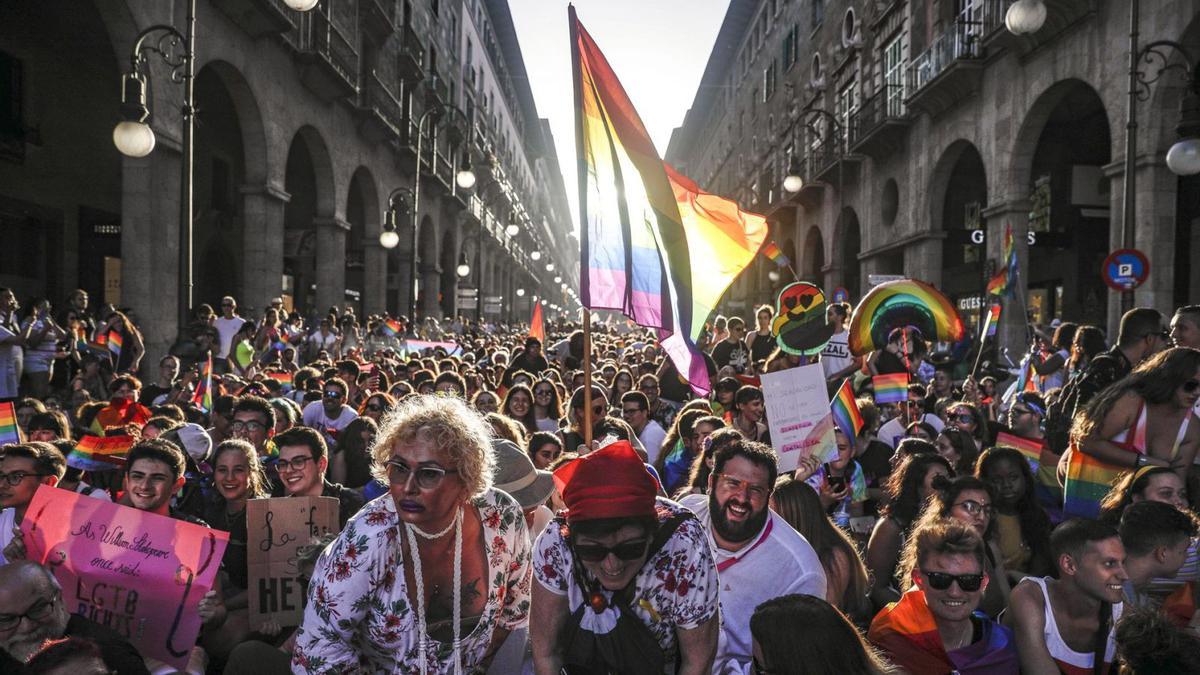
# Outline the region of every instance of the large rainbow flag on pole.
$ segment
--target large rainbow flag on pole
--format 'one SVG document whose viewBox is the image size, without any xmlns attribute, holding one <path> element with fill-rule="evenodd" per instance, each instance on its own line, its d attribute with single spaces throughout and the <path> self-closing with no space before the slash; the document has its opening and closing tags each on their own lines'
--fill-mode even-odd
<svg viewBox="0 0 1200 675">
<path fill-rule="evenodd" d="M 751 262 L 768 234 L 765 217 L 741 211 L 734 202 L 702 191 L 696 184 L 664 164 L 628 96 L 598 46 L 577 19 L 573 5 L 569 9 L 575 96 L 581 243 L 581 302 L 585 308 L 619 311 L 639 325 L 658 329 L 660 342 L 681 375 L 698 394 L 708 393 L 710 386 L 705 363 L 695 344 L 705 321 L 734 278 Z"/>
</svg>

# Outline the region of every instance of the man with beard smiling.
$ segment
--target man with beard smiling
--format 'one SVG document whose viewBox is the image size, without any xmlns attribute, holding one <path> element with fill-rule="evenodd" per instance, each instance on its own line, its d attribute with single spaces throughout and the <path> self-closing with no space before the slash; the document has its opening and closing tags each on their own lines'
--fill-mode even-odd
<svg viewBox="0 0 1200 675">
<path fill-rule="evenodd" d="M 1124 569 L 1126 553 L 1116 530 L 1107 524 L 1088 519 L 1072 519 L 1059 526 L 1050 537 L 1050 549 L 1058 569 L 1058 579 L 1027 577 L 1012 590 L 1009 609 L 1003 621 L 1015 631 L 1022 672 L 1028 675 L 1055 675 L 1061 672 L 1074 673 L 1092 672 L 1099 637 L 1103 636 L 1103 672 L 1108 671 L 1115 658 L 1115 626 L 1122 614 L 1125 583 L 1130 579 Z"/>
<path fill-rule="evenodd" d="M 827 580 L 818 556 L 808 541 L 767 506 L 777 475 L 777 456 L 768 445 L 737 439 L 715 452 L 713 472 L 709 476 L 708 495 L 689 495 L 680 502 L 693 511 L 704 525 L 717 563 L 723 620 L 713 673 L 749 673 L 752 662 L 752 641 L 749 629 L 750 618 L 758 604 L 775 597 L 798 593 L 825 599 Z"/>
</svg>

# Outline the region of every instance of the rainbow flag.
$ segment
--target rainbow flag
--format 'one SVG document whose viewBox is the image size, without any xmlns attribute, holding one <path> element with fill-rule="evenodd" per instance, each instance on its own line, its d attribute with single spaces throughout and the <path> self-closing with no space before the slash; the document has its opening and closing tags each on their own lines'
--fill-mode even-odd
<svg viewBox="0 0 1200 675">
<path fill-rule="evenodd" d="M 528 336 L 535 338 L 544 343 L 545 339 L 545 332 L 542 308 L 541 303 L 534 303 Z"/>
<path fill-rule="evenodd" d="M 393 319 L 389 319 L 383 322 L 382 329 L 389 337 L 396 337 L 400 335 L 405 331 L 402 323 Z"/>
<path fill-rule="evenodd" d="M 788 267 L 792 264 L 788 258 L 773 241 L 769 241 L 760 249 L 760 253 L 780 267 Z"/>
<path fill-rule="evenodd" d="M 288 346 L 289 338 L 286 331 L 278 331 L 278 339 L 271 344 L 272 348 L 277 351 L 283 351 Z"/>
<path fill-rule="evenodd" d="M 120 358 L 120 356 L 123 344 L 123 339 L 121 333 L 115 330 L 109 332 L 107 339 L 107 348 L 109 352 L 113 354 L 114 360 Z"/>
<path fill-rule="evenodd" d="M 1070 455 L 1067 473 L 1063 488 L 1064 494 L 1063 511 L 1066 517 L 1096 518 L 1099 514 L 1100 503 L 1124 471 L 1128 470 L 1128 466 L 1122 467 L 1106 463 L 1073 447 L 1068 451 Z"/>
<path fill-rule="evenodd" d="M 1001 307 L 998 303 L 990 307 L 989 311 L 985 316 L 983 328 L 981 332 L 985 337 L 995 337 L 997 330 L 1001 312 Z"/>
<path fill-rule="evenodd" d="M 831 402 L 830 406 L 834 421 L 839 429 L 847 436 L 853 446 L 857 436 L 865 424 L 859 410 L 849 379 L 845 379 Z"/>
<path fill-rule="evenodd" d="M 1024 392 L 1038 392 L 1037 380 L 1037 376 L 1032 364 L 1031 355 L 1027 354 L 1022 360 L 1020 365 L 1021 371 L 1015 386 L 1012 390 L 1013 395 Z"/>
<path fill-rule="evenodd" d="M 101 437 L 88 435 L 82 438 L 68 455 L 66 459 L 67 466 L 86 471 L 101 471 L 117 469 L 123 467 L 125 463 L 125 456 L 135 440 L 130 436 L 125 435 Z"/>
<path fill-rule="evenodd" d="M 909 382 L 909 375 L 905 373 L 893 373 L 895 374 L 877 375 L 872 378 L 875 402 L 879 404 L 890 403 L 900 403 L 906 401 L 908 394 L 907 389 Z"/>
<path fill-rule="evenodd" d="M 13 402 L 0 402 L 0 445 L 21 443 L 21 439 L 20 432 L 16 422 L 15 407 Z"/>
<path fill-rule="evenodd" d="M 1012 634 L 991 621 L 981 623 L 983 638 L 967 646 L 947 653 L 936 623 L 923 592 L 916 587 L 902 595 L 899 601 L 888 605 L 875 616 L 868 631 L 868 639 L 896 664 L 901 664 L 907 673 L 1017 673 L 1020 666 Z"/>
<path fill-rule="evenodd" d="M 269 372 L 265 374 L 270 378 L 279 382 L 280 382 L 285 392 L 291 390 L 293 385 L 293 375 L 289 372 Z"/>
<path fill-rule="evenodd" d="M 200 372 L 200 378 L 195 389 L 192 399 L 192 403 L 207 413 L 213 409 L 212 374 L 212 354 L 210 350 Z"/>
<path fill-rule="evenodd" d="M 1018 264 L 1015 249 L 1011 223 L 1007 223 L 1005 229 L 1003 251 L 1000 270 L 988 281 L 986 289 L 988 294 L 1000 296 L 1011 295 L 1014 290 L 1014 284 L 1018 270 Z"/>
<path fill-rule="evenodd" d="M 105 352 L 108 350 L 107 341 L 107 335 L 102 333 L 97 332 L 92 342 L 90 342 L 88 346 L 93 349 L 98 351 Z"/>
<path fill-rule="evenodd" d="M 1036 474 L 1042 462 L 1043 454 L 1046 450 L 1044 442 L 1039 440 L 1023 438 L 1007 432 L 998 432 L 995 445 L 1009 447 L 1017 450 L 1029 461 L 1032 472 Z"/>
<path fill-rule="evenodd" d="M 767 236 L 766 218 L 741 211 L 734 202 L 702 191 L 692 181 L 663 163 L 631 101 L 596 43 L 580 23 L 572 6 L 569 11 L 575 96 L 581 247 L 581 302 L 587 308 L 619 311 L 641 326 L 657 329 L 660 343 L 691 388 L 701 396 L 711 390 L 705 362 L 695 344 L 703 329 L 704 321 L 735 277 L 749 264 Z"/>
</svg>

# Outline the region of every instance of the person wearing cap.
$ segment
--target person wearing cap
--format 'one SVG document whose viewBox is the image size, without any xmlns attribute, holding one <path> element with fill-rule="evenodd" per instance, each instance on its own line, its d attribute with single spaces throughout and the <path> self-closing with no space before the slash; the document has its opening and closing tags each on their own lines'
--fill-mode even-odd
<svg viewBox="0 0 1200 675">
<path fill-rule="evenodd" d="M 293 673 L 388 672 L 415 674 L 484 672 L 511 631 L 527 626 L 531 584 L 530 545 L 525 519 L 516 500 L 493 486 L 495 467 L 490 430 L 483 418 L 458 397 L 416 395 L 405 398 L 385 420 L 373 448 L 374 474 L 389 485 L 389 492 L 371 501 L 348 522 L 337 539 L 325 549 L 314 570 L 302 624 L 296 638 L 292 663 Z"/>
<path fill-rule="evenodd" d="M 566 509 L 536 539 L 533 564 L 536 580 L 531 607 L 531 633 L 535 671 L 540 675 L 552 675 L 575 666 L 586 672 L 617 672 L 629 675 L 656 675 L 666 672 L 693 675 L 711 672 L 719 635 L 718 574 L 703 524 L 685 507 L 657 496 L 658 485 L 628 441 L 618 441 L 560 467 L 553 476 Z"/>
</svg>

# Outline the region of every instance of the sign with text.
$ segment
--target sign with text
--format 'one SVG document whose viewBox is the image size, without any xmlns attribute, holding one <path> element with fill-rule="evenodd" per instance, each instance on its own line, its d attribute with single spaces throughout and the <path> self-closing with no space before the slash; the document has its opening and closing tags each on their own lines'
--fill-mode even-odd
<svg viewBox="0 0 1200 675">
<path fill-rule="evenodd" d="M 186 666 L 202 625 L 196 606 L 213 585 L 229 538 L 227 533 L 44 485 L 35 494 L 21 527 L 27 548 L 27 558 L 48 566 L 60 584 L 66 609 L 113 629 L 132 643 L 144 655 L 183 670 Z"/>
<path fill-rule="evenodd" d="M 314 539 L 338 531 L 338 499 L 331 497 L 285 497 L 266 499 L 252 499 L 246 503 L 250 623 L 255 628 L 270 619 L 282 626 L 298 625 L 303 617 L 303 589 L 299 580 L 298 551 Z"/>
<path fill-rule="evenodd" d="M 795 470 L 801 458 L 815 454 L 824 463 L 837 453 L 834 435 L 834 426 L 823 368 L 820 363 L 760 375 L 761 379 L 772 444 L 779 456 L 779 474 Z"/>
</svg>

